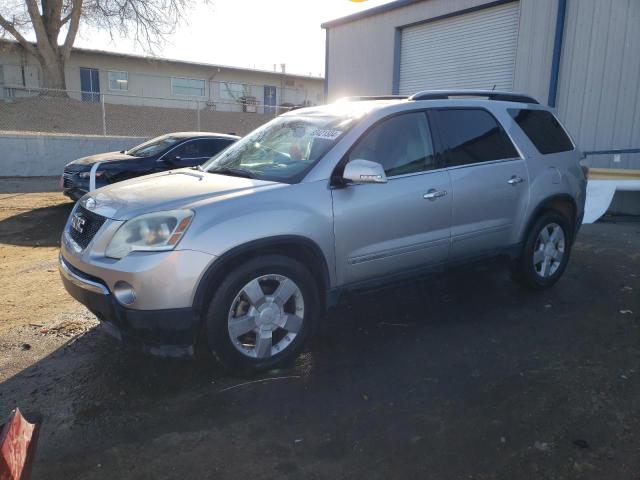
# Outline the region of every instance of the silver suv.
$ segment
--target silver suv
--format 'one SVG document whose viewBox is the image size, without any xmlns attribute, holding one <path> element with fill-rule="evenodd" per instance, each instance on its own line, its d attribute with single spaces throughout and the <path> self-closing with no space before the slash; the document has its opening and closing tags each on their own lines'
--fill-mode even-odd
<svg viewBox="0 0 640 480">
<path fill-rule="evenodd" d="M 578 150 L 551 111 L 526 95 L 491 91 L 425 91 L 409 97 L 354 97 L 323 106 L 296 110 L 273 119 L 199 167 L 167 171 L 105 187 L 84 196 L 74 208 L 62 234 L 60 268 L 68 293 L 89 308 L 111 334 L 148 352 L 168 356 L 192 356 L 196 344 L 204 344 L 223 364 L 242 369 L 269 369 L 298 355 L 326 310 L 346 291 L 408 279 L 472 260 L 501 256 L 511 259 L 514 278 L 535 290 L 552 286 L 563 273 L 583 215 L 586 181 Z"/>
</svg>

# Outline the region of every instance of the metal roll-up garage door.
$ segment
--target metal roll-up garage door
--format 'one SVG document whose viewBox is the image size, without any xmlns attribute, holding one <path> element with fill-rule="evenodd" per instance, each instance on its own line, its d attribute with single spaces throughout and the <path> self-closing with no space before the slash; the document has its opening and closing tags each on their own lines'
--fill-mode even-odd
<svg viewBox="0 0 640 480">
<path fill-rule="evenodd" d="M 463 88 L 486 89 L 512 90 L 517 42 L 519 19 L 519 2 L 509 3 L 447 18 L 403 28 L 401 34 L 399 94 L 410 94 L 426 89 Z"/>
</svg>

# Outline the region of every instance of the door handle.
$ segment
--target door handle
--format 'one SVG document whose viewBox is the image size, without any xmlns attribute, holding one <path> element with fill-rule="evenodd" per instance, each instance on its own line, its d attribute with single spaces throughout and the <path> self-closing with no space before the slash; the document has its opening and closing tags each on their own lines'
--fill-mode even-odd
<svg viewBox="0 0 640 480">
<path fill-rule="evenodd" d="M 427 193 L 423 195 L 423 198 L 429 200 L 436 200 L 437 198 L 446 196 L 448 192 L 445 190 L 441 190 L 439 191 L 434 189 L 430 189 Z"/>
<path fill-rule="evenodd" d="M 511 185 L 515 185 L 523 182 L 524 180 L 523 178 L 516 175 L 514 175 L 506 182 L 509 183 Z"/>
</svg>

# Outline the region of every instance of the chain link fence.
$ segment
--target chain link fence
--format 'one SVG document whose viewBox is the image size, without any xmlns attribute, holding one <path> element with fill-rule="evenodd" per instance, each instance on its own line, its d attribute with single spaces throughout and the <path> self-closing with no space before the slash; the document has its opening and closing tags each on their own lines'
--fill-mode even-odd
<svg viewBox="0 0 640 480">
<path fill-rule="evenodd" d="M 115 93 L 91 92 L 72 90 L 52 90 L 23 87 L 0 86 L 0 115 L 0 132 L 27 132 L 119 136 L 151 137 L 174 131 L 207 131 L 243 135 L 280 114 L 298 106 L 292 103 L 284 106 L 266 105 L 257 101 L 262 86 L 245 86 L 242 92 L 228 92 L 214 101 L 194 98 L 168 98 Z M 218 91 L 224 92 L 226 82 L 219 82 Z"/>
</svg>

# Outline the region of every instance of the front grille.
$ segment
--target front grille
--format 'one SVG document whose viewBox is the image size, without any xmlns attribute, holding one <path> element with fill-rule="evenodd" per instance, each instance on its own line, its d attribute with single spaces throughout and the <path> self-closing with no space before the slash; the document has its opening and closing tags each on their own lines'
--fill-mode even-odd
<svg viewBox="0 0 640 480">
<path fill-rule="evenodd" d="M 73 186 L 73 182 L 70 174 L 64 174 L 63 177 L 63 188 L 70 188 Z"/>
<path fill-rule="evenodd" d="M 82 228 L 82 232 L 72 226 L 73 221 L 69 226 L 69 235 L 81 248 L 85 249 L 106 220 L 106 217 L 104 217 L 88 210 L 81 206 L 79 206 L 72 215 L 76 216 L 83 220 Z"/>
</svg>

